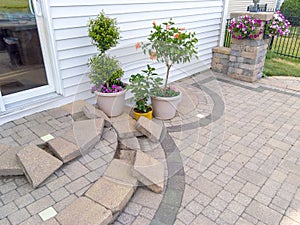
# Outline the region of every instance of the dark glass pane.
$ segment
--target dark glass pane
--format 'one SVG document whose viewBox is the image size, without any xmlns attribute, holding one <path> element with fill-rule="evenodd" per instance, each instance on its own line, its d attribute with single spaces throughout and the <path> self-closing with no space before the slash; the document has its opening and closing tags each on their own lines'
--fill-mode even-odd
<svg viewBox="0 0 300 225">
<path fill-rule="evenodd" d="M 30 13 L 28 9 L 28 5 L 27 1 L 21 0 L 0 0 L 0 88 L 3 96 L 41 86 L 48 84 L 44 66 L 43 60 L 37 28 L 35 16 Z"/>
</svg>

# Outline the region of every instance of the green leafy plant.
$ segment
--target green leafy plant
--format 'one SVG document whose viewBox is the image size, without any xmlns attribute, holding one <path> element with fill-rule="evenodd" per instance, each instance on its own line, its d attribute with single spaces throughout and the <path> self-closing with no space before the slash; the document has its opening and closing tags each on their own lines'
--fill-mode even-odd
<svg viewBox="0 0 300 225">
<path fill-rule="evenodd" d="M 112 93 L 122 91 L 125 85 L 124 84 L 121 80 L 122 75 L 123 76 L 124 72 L 121 68 L 118 60 L 112 57 L 110 57 L 104 54 L 98 54 L 89 59 L 89 65 L 91 70 L 89 75 L 91 82 L 91 83 L 95 84 L 92 88 L 92 92 Z"/>
<path fill-rule="evenodd" d="M 133 100 L 134 100 L 136 104 L 135 108 L 137 112 L 144 113 L 148 112 L 151 108 L 148 104 L 148 101 L 152 92 L 150 91 L 159 84 L 162 84 L 162 78 L 159 78 L 156 73 L 154 73 L 155 69 L 149 65 L 147 65 L 147 69 L 146 70 L 142 70 L 142 74 L 139 73 L 131 75 L 131 76 L 129 80 L 130 84 L 127 85 L 127 90 L 129 90 L 133 93 L 134 97 Z"/>
<path fill-rule="evenodd" d="M 114 19 L 107 17 L 103 11 L 94 19 L 90 19 L 88 26 L 88 33 L 89 35 L 92 39 L 92 44 L 96 46 L 100 52 L 102 54 L 103 54 L 108 50 L 111 48 L 116 46 L 120 38 L 120 34 L 116 19 Z"/>
<path fill-rule="evenodd" d="M 147 39 L 151 42 L 145 43 L 141 42 L 136 44 L 136 48 L 142 47 L 144 54 L 149 54 L 151 59 L 160 62 L 165 63 L 167 69 L 163 91 L 165 96 L 169 88 L 167 87 L 170 70 L 173 64 L 185 63 L 190 61 L 192 57 L 198 58 L 197 53 L 198 53 L 196 45 L 198 41 L 195 32 L 189 32 L 185 31 L 185 28 L 179 28 L 174 26 L 175 24 L 172 19 L 159 25 L 153 22 L 153 30 L 151 30 L 150 37 Z M 177 96 L 179 93 L 177 91 Z"/>
<path fill-rule="evenodd" d="M 94 85 L 92 89 L 93 94 L 95 91 L 105 93 L 115 93 L 124 90 L 125 84 L 121 80 L 124 73 L 120 66 L 119 61 L 115 58 L 104 53 L 112 47 L 117 45 L 120 34 L 116 19 L 113 19 L 106 16 L 103 11 L 95 18 L 89 21 L 88 28 L 88 33 L 92 40 L 92 44 L 96 46 L 100 53 L 90 58 L 88 64 L 91 70 L 89 76 L 91 81 Z"/>
</svg>

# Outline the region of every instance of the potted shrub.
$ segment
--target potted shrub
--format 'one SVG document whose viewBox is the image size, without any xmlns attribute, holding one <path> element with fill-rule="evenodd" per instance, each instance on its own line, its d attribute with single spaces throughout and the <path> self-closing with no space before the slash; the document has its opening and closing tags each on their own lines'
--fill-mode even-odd
<svg viewBox="0 0 300 225">
<path fill-rule="evenodd" d="M 100 109 L 104 111 L 107 115 L 111 117 L 118 116 L 122 114 L 125 103 L 125 90 L 126 92 L 125 84 L 121 80 L 123 72 L 117 59 L 108 55 L 104 52 L 117 45 L 120 34 L 119 29 L 116 24 L 116 20 L 108 17 L 102 11 L 96 18 L 89 21 L 88 28 L 88 33 L 92 40 L 92 44 L 96 46 L 100 53 L 90 58 L 88 64 L 91 70 L 89 76 L 92 84 L 94 84 L 91 91 L 97 95 L 97 103 Z"/>
<path fill-rule="evenodd" d="M 148 119 L 152 119 L 152 108 L 148 103 L 150 99 L 150 92 L 153 87 L 158 83 L 159 83 L 163 80 L 162 79 L 158 77 L 154 77 L 158 75 L 152 71 L 156 70 L 153 68 L 149 65 L 147 65 L 147 69 L 146 70 L 142 70 L 143 74 L 138 73 L 136 74 L 131 75 L 129 82 L 130 82 L 127 86 L 127 90 L 130 90 L 133 95 L 134 95 L 133 100 L 135 101 L 135 105 L 133 109 L 134 116 L 136 120 L 138 120 L 140 116 L 144 116 L 148 118 Z"/>
<path fill-rule="evenodd" d="M 153 28 L 148 39 L 150 41 L 146 43 L 137 43 L 136 48 L 142 47 L 144 54 L 149 54 L 151 59 L 165 64 L 167 69 L 163 87 L 157 87 L 153 89 L 151 100 L 152 102 L 154 116 L 159 119 L 172 119 L 175 115 L 177 106 L 181 99 L 181 92 L 169 86 L 168 81 L 171 69 L 174 63 L 175 64 L 190 62 L 192 57 L 198 58 L 196 45 L 198 41 L 194 32 L 189 32 L 185 31 L 185 28 L 179 28 L 174 26 L 175 23 L 170 19 L 169 21 L 158 25 L 153 21 Z"/>
</svg>

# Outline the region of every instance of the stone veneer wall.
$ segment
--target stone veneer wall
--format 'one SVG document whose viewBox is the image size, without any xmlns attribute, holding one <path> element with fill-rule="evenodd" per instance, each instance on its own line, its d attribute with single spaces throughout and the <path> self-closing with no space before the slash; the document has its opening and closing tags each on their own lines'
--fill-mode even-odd
<svg viewBox="0 0 300 225">
<path fill-rule="evenodd" d="M 253 40 L 247 39 L 240 40 L 232 39 L 232 44 L 230 49 L 223 47 L 217 47 L 213 48 L 212 71 L 237 79 L 249 82 L 253 82 L 261 78 L 265 61 L 265 57 L 267 52 L 268 44 L 268 39 L 263 38 L 263 33 Z M 262 26 L 264 29 L 265 22 L 273 17 L 274 12 L 261 12 L 257 13 L 241 12 L 231 13 L 230 18 L 236 18 L 242 15 L 248 15 L 258 20 L 262 20 Z"/>
<path fill-rule="evenodd" d="M 261 78 L 265 61 L 265 56 L 267 52 L 268 40 L 251 40 L 247 39 L 241 40 L 233 39 L 231 47 L 231 54 L 229 58 L 229 66 L 227 75 L 233 78 L 246 81 L 248 82 L 252 82 L 256 80 Z"/>
<path fill-rule="evenodd" d="M 222 47 L 215 47 L 212 49 L 213 55 L 212 63 L 211 67 L 212 71 L 223 75 L 227 75 L 229 61 L 231 50 L 230 48 Z"/>
</svg>

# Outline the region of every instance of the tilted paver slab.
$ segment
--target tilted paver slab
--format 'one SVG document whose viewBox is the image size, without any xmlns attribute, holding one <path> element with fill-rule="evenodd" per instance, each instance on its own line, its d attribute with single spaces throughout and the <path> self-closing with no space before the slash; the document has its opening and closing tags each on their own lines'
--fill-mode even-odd
<svg viewBox="0 0 300 225">
<path fill-rule="evenodd" d="M 23 171 L 21 166 L 17 159 L 17 155 L 16 157 L 17 152 L 22 148 L 20 147 L 10 146 L 12 147 L 7 147 L 6 151 L 4 151 L 4 153 L 0 155 L 0 176 L 6 176 L 19 175 L 23 175 Z M 5 149 L 4 147 L 3 150 Z M 0 151 L 1 153 L 1 149 Z"/>
<path fill-rule="evenodd" d="M 75 121 L 73 124 L 73 128 L 72 128 L 62 135 L 62 138 L 76 145 L 80 148 L 81 153 L 85 153 L 95 146 L 100 139 L 103 131 L 104 125 L 104 119 L 100 118 L 98 119 Z"/>
<path fill-rule="evenodd" d="M 72 117 L 75 120 L 83 116 L 84 116 L 84 114 L 82 110 L 83 107 L 85 106 L 86 102 L 82 100 L 79 100 L 72 102 L 68 104 L 62 106 L 59 108 L 69 113 Z"/>
<path fill-rule="evenodd" d="M 136 154 L 135 161 L 132 172 L 133 176 L 137 178 L 140 182 L 147 186 L 148 188 L 156 193 L 160 193 L 163 191 L 164 185 L 164 165 L 160 162 L 147 154 L 146 154 L 141 151 L 137 151 Z"/>
<path fill-rule="evenodd" d="M 124 150 L 123 149 L 119 150 L 118 160 L 119 159 L 125 161 L 132 165 L 134 164 L 136 153 L 136 151 L 130 150 Z"/>
<path fill-rule="evenodd" d="M 117 182 L 110 180 L 109 180 L 104 177 L 101 177 L 85 194 L 86 196 L 96 202 L 102 205 L 106 208 L 112 211 L 113 215 L 114 214 L 122 210 L 130 199 L 134 192 L 134 188 L 130 186 L 121 184 Z"/>
<path fill-rule="evenodd" d="M 9 146 L 2 144 L 0 144 L 0 156 L 7 151 Z"/>
<path fill-rule="evenodd" d="M 136 137 L 132 137 L 130 138 L 118 138 L 118 145 L 119 149 L 130 150 L 137 150 L 141 149 L 138 139 Z"/>
<path fill-rule="evenodd" d="M 37 187 L 44 181 L 63 164 L 60 160 L 34 145 L 28 145 L 22 149 L 17 153 L 17 157 L 22 167 L 24 173 L 30 184 L 35 188 Z"/>
<path fill-rule="evenodd" d="M 58 214 L 55 218 L 61 225 L 105 225 L 109 223 L 112 219 L 112 214 L 110 210 L 108 210 L 99 204 L 85 197 L 80 197 L 74 201 Z"/>
<path fill-rule="evenodd" d="M 131 169 L 132 171 L 132 165 L 128 164 L 128 163 L 118 159 L 113 159 L 110 163 L 106 170 L 103 176 L 109 180 L 112 180 L 121 184 L 129 186 L 136 188 L 138 183 L 136 177 L 135 179 L 132 175 Z"/>
<path fill-rule="evenodd" d="M 164 127 L 156 123 L 151 120 L 147 119 L 148 118 L 141 116 L 143 117 L 140 117 L 135 126 L 137 130 L 138 130 L 146 136 L 152 141 L 155 142 L 159 142 L 165 131 Z"/>
<path fill-rule="evenodd" d="M 66 140 L 60 137 L 48 141 L 49 148 L 54 154 L 56 156 L 65 163 L 72 160 L 77 157 L 81 155 L 81 153 L 79 147 L 73 143 Z"/>
<path fill-rule="evenodd" d="M 120 115 L 121 116 L 111 118 L 112 125 L 116 131 L 118 135 L 119 138 L 128 138 L 142 136 L 144 135 L 135 128 L 136 121 L 126 113 L 124 113 Z"/>
<path fill-rule="evenodd" d="M 104 126 L 107 127 L 111 127 L 111 121 L 107 115 L 101 110 L 97 108 L 90 104 L 86 103 L 83 107 L 82 110 L 87 118 L 91 119 L 102 118 L 103 118 L 105 122 Z"/>
</svg>

